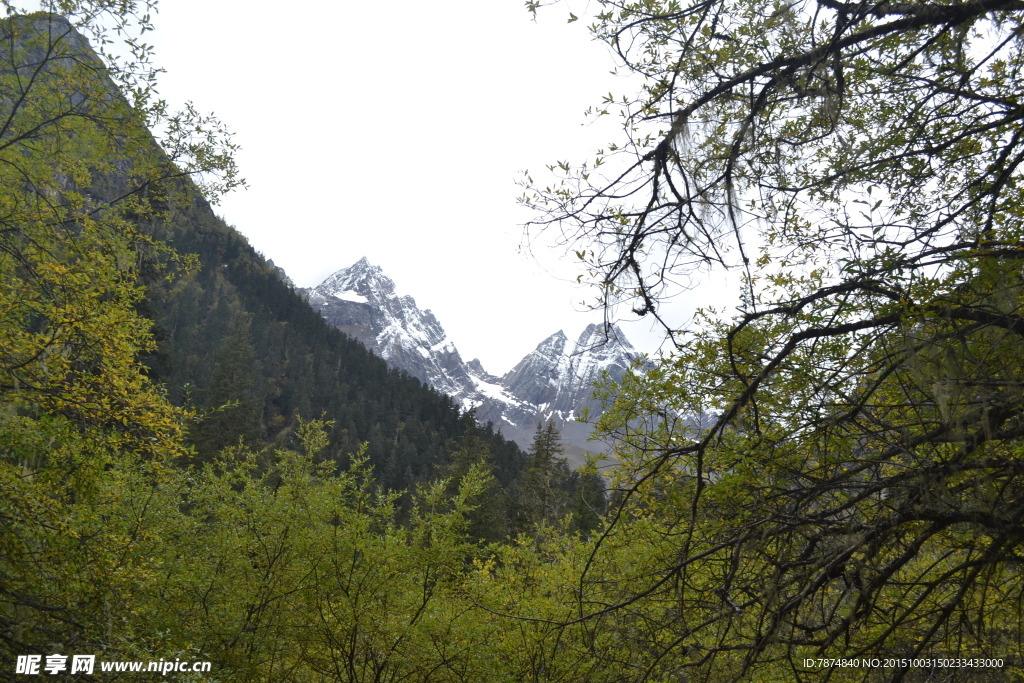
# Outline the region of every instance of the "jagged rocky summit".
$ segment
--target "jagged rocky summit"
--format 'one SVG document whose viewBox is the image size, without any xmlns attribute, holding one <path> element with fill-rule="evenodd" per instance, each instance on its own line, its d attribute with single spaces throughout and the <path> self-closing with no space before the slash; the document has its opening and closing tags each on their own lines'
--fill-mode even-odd
<svg viewBox="0 0 1024 683">
<path fill-rule="evenodd" d="M 592 399 L 593 384 L 605 371 L 617 381 L 639 356 L 617 326 L 589 325 L 572 345 L 562 330 L 548 337 L 501 378 L 487 373 L 478 359 L 465 362 L 430 310 L 420 310 L 411 296 L 399 296 L 391 279 L 364 257 L 351 266 L 335 272 L 315 288 L 302 290 L 312 306 L 320 312 L 328 322 L 359 341 L 390 364 L 453 397 L 464 409 L 475 409 L 478 421 L 494 423 L 504 435 L 528 449 L 538 423 L 552 418 L 559 427 L 570 463 L 581 463 L 585 452 L 604 452 L 603 444 L 588 441 L 592 427 L 574 420 L 584 408 L 589 408 L 593 417 L 600 413 L 600 404 Z"/>
</svg>

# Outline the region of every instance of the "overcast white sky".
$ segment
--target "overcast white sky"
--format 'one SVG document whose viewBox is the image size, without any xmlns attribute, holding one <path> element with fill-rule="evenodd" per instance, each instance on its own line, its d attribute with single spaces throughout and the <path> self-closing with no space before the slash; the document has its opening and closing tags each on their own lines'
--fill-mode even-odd
<svg viewBox="0 0 1024 683">
<path fill-rule="evenodd" d="M 159 92 L 174 105 L 188 100 L 226 121 L 243 148 L 237 159 L 250 187 L 227 196 L 215 210 L 302 286 L 311 286 L 365 255 L 395 281 L 399 294 L 412 294 L 421 308 L 432 310 L 466 360 L 478 356 L 491 373 L 502 374 L 547 336 L 562 328 L 572 339 L 600 314 L 582 312 L 588 293 L 568 283 L 578 274 L 572 259 L 552 249 L 535 249 L 536 260 L 517 250 L 528 213 L 516 206 L 516 180 L 526 168 L 539 180 L 546 164 L 562 159 L 581 160 L 618 135 L 610 120 L 604 129 L 584 124 L 583 111 L 607 92 L 627 93 L 630 84 L 608 73 L 616 65 L 606 46 L 591 41 L 583 21 L 567 24 L 570 10 L 582 17 L 587 5 L 579 0 L 543 11 L 535 24 L 520 0 L 394 0 L 386 4 L 316 0 L 296 5 L 247 0 L 162 0 L 153 37 L 157 63 L 166 68 Z M 625 326 L 627 336 L 641 350 L 653 352 L 662 340 L 645 321 Z M 708 303 L 721 292 L 705 289 L 680 301 L 681 310 Z"/>
</svg>

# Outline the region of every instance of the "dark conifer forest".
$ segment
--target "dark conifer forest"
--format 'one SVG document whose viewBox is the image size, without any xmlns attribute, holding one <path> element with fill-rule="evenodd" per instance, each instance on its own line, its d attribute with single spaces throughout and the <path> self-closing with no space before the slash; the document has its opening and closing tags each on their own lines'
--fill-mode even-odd
<svg viewBox="0 0 1024 683">
<path fill-rule="evenodd" d="M 490 451 L 498 480 L 506 487 L 519 477 L 526 457 L 518 447 L 457 408 L 451 399 L 386 364 L 324 321 L 232 227 L 226 225 L 194 190 L 187 188 L 167 199 L 164 214 L 146 224 L 146 231 L 181 254 L 197 255 L 197 265 L 167 281 L 165 268 L 154 268 L 146 284 L 146 299 L 140 310 L 153 321 L 157 350 L 146 358 L 152 379 L 166 386 L 172 404 L 194 406 L 204 417 L 190 433 L 199 459 L 207 460 L 222 449 L 242 441 L 257 449 L 267 444 L 293 445 L 297 417 L 328 417 L 334 424 L 329 445 L 323 455 L 342 463 L 363 444 L 382 486 L 399 491 L 434 478 L 463 440 L 478 439 Z M 234 401 L 238 404 L 213 412 Z"/>
</svg>

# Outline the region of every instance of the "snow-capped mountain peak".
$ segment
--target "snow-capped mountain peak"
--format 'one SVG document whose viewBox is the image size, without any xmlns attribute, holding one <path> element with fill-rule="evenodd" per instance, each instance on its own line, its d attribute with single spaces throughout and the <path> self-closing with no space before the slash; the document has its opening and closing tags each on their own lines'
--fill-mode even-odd
<svg viewBox="0 0 1024 683">
<path fill-rule="evenodd" d="M 353 265 L 335 272 L 327 278 L 310 293 L 310 301 L 318 303 L 332 296 L 344 300 L 344 294 L 351 293 L 375 302 L 393 297 L 395 293 L 395 283 L 385 275 L 380 267 L 371 265 L 365 256 Z"/>
<path fill-rule="evenodd" d="M 454 344 L 447 339 L 444 329 L 429 310 L 420 310 L 412 296 L 396 294 L 395 283 L 364 257 L 349 267 L 337 271 L 312 290 L 306 290 L 309 301 L 332 324 L 360 341 L 390 364 L 449 395 L 467 409 L 473 409 L 480 422 L 492 422 L 508 436 L 528 448 L 538 421 L 552 419 L 559 425 L 570 456 L 597 449 L 586 441 L 591 427 L 572 421 L 585 406 L 598 413 L 601 407 L 592 400 L 593 385 L 605 372 L 613 379 L 619 379 L 638 355 L 617 326 L 589 324 L 572 346 L 562 329 L 548 337 L 501 378 L 488 373 L 477 358 L 465 363 Z"/>
<path fill-rule="evenodd" d="M 466 387 L 472 384 L 468 370 L 452 343 L 447 340 L 444 329 L 429 310 L 420 310 L 412 296 L 396 294 L 395 283 L 364 257 L 351 266 L 338 270 L 309 292 L 308 300 L 330 323 L 357 339 L 390 364 L 458 399 L 466 393 Z"/>
</svg>

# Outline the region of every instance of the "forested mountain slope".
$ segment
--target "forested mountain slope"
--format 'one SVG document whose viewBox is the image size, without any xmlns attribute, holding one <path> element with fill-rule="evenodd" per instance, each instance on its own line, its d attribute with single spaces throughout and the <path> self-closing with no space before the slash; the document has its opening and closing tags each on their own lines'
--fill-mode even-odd
<svg viewBox="0 0 1024 683">
<path fill-rule="evenodd" d="M 507 484 L 523 468 L 520 449 L 460 411 L 451 399 L 402 372 L 391 369 L 357 342 L 327 324 L 232 227 L 225 224 L 192 188 L 186 188 L 169 201 L 165 218 L 148 223 L 147 230 L 182 254 L 197 254 L 199 267 L 169 280 L 156 273 L 148 279 L 145 314 L 155 322 L 158 351 L 147 360 L 155 379 L 166 384 L 172 401 L 179 404 L 190 401 L 208 410 L 233 400 L 239 405 L 213 414 L 193 431 L 193 439 L 202 457 L 244 438 L 251 443 L 287 437 L 296 417 L 325 417 L 335 422 L 330 449 L 334 458 L 357 450 L 361 442 L 369 442 L 369 455 L 383 485 L 400 489 L 432 476 L 461 438 L 472 436 L 485 441 L 495 460 L 498 478 Z"/>
<path fill-rule="evenodd" d="M 298 418 L 322 417 L 335 423 L 325 456 L 342 460 L 365 443 L 380 484 L 400 490 L 433 477 L 466 438 L 490 451 L 498 480 L 507 485 L 522 471 L 523 451 L 486 426 L 480 426 L 443 395 L 403 372 L 392 370 L 358 343 L 331 327 L 281 280 L 275 269 L 238 232 L 216 216 L 188 175 L 170 164 L 177 150 L 162 149 L 143 127 L 132 128 L 138 140 L 130 156 L 116 148 L 100 161 L 82 162 L 86 154 L 99 154 L 64 142 L 70 165 L 92 163 L 88 181 L 67 173 L 60 181 L 64 190 L 78 187 L 84 202 L 99 206 L 123 206 L 133 228 L 157 242 L 139 248 L 138 284 L 145 286 L 145 298 L 136 308 L 154 323 L 155 348 L 144 357 L 153 381 L 164 385 L 173 404 L 195 406 L 204 419 L 190 427 L 189 436 L 201 460 L 241 439 L 251 448 L 274 442 L 286 444 Z M 15 44 L 24 71 L 46 65 L 35 77 L 63 97 L 51 117 L 86 117 L 123 97 L 89 43 L 60 16 L 39 14 L 19 19 L 7 42 Z M 133 169 L 145 165 L 162 168 L 162 178 L 139 182 L 132 179 Z M 63 82 L 79 72 L 89 73 L 88 92 L 80 80 L 73 87 Z M 145 202 L 146 212 L 131 209 L 132 202 Z M 159 243 L 169 245 L 177 255 L 167 253 Z M 18 134 L 8 120 L 7 134 Z M 89 144 L 83 135 L 73 142 Z"/>
</svg>

